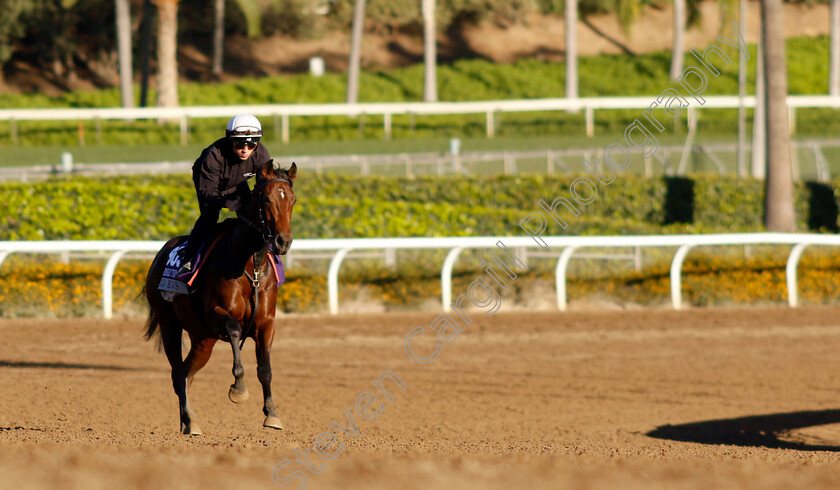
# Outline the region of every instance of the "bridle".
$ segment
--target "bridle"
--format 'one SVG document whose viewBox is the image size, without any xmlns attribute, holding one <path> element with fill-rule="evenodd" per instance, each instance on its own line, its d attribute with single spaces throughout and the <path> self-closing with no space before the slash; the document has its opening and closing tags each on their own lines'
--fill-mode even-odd
<svg viewBox="0 0 840 490">
<path fill-rule="evenodd" d="M 283 178 L 272 178 L 259 183 L 253 190 L 252 195 L 259 193 L 257 197 L 260 201 L 258 205 L 258 211 L 259 225 L 238 213 L 237 218 L 245 223 L 251 228 L 261 234 L 264 243 L 272 242 L 270 246 L 273 250 L 274 245 L 272 240 L 274 236 L 271 230 L 265 221 L 262 200 L 265 188 L 270 183 L 275 182 L 288 183 L 291 189 L 292 183 L 289 179 Z M 255 321 L 257 312 L 260 282 L 260 275 L 258 267 L 259 259 L 259 254 L 255 254 L 253 276 L 246 271 L 243 271 L 251 284 L 252 288 L 251 297 L 251 316 L 247 324 L 243 325 L 243 329 L 242 337 L 240 341 L 240 350 L 244 344 L 244 341 L 255 327 Z"/>
<path fill-rule="evenodd" d="M 259 224 L 256 224 L 246 217 L 238 213 L 237 214 L 237 219 L 241 220 L 251 228 L 261 234 L 264 243 L 270 242 L 274 237 L 272 230 L 268 226 L 265 220 L 263 209 L 262 198 L 264 194 L 265 187 L 270 183 L 275 182 L 280 182 L 292 185 L 291 181 L 285 178 L 272 178 L 264 181 L 254 188 L 252 195 L 259 192 L 258 198 L 260 202 L 258 206 L 258 216 Z"/>
</svg>

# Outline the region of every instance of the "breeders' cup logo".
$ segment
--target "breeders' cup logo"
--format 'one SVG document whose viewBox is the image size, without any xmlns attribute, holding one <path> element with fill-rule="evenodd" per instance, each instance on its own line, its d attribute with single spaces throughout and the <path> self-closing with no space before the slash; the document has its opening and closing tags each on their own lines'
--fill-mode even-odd
<svg viewBox="0 0 840 490">
<path fill-rule="evenodd" d="M 185 245 L 179 245 L 170 251 L 163 275 L 165 277 L 174 277 L 181 264 L 180 250 L 184 248 Z"/>
</svg>

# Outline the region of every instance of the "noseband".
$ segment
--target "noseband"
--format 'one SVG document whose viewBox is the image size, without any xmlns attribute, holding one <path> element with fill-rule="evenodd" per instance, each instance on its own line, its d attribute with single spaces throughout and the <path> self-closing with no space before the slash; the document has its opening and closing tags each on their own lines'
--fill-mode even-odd
<svg viewBox="0 0 840 490">
<path fill-rule="evenodd" d="M 258 206 L 258 212 L 259 224 L 256 224 L 241 214 L 237 213 L 237 218 L 245 223 L 251 228 L 260 233 L 264 242 L 267 243 L 271 241 L 273 237 L 272 231 L 265 222 L 262 203 L 260 202 Z M 257 198 L 261 201 L 265 188 L 269 183 L 276 182 L 286 183 L 292 185 L 291 181 L 285 178 L 272 178 L 264 181 L 255 188 L 252 194 L 260 193 Z"/>
</svg>

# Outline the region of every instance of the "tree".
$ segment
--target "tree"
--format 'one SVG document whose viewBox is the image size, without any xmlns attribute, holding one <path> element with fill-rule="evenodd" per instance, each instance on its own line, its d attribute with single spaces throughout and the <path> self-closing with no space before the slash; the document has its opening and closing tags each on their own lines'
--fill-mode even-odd
<svg viewBox="0 0 840 490">
<path fill-rule="evenodd" d="M 9 4 L 6 8 L 0 9 L 0 68 L 11 57 L 13 50 L 12 39 L 24 34 L 25 26 L 21 19 L 25 14 L 34 9 L 34 2 L 31 0 L 18 0 Z M 0 72 L 0 77 L 2 77 L 2 72 Z"/>
<path fill-rule="evenodd" d="M 118 45 L 118 55 L 120 86 L 121 100 L 122 107 L 134 107 L 133 76 L 131 46 L 131 33 L 129 0 L 116 0 L 116 25 Z"/>
<path fill-rule="evenodd" d="M 829 95 L 840 95 L 840 0 L 831 0 L 830 5 L 830 62 L 829 85 Z"/>
<path fill-rule="evenodd" d="M 429 102 L 438 101 L 436 77 L 436 36 L 435 13 L 435 0 L 421 0 L 422 4 L 422 12 L 424 27 L 424 101 Z"/>
<path fill-rule="evenodd" d="M 177 22 L 178 0 L 152 0 L 158 8 L 158 17 L 159 21 L 157 45 L 158 79 L 157 107 L 175 107 L 179 106 L 177 88 L 178 80 L 177 57 Z"/>
<path fill-rule="evenodd" d="M 673 0 L 673 30 L 672 55 L 670 71 L 670 78 L 675 79 L 682 75 L 684 60 L 684 40 L 686 21 L 686 5 L 685 0 Z"/>
<path fill-rule="evenodd" d="M 753 114 L 753 132 L 752 143 L 751 176 L 758 179 L 766 179 L 766 123 L 765 107 L 766 103 L 766 79 L 764 63 L 764 51 L 761 31 L 759 28 L 757 46 L 755 76 L 755 92 L 756 102 Z"/>
<path fill-rule="evenodd" d="M 793 182 L 791 168 L 787 108 L 786 104 L 787 90 L 787 77 L 782 16 L 782 0 L 763 0 L 761 4 L 762 20 L 762 32 L 766 82 L 765 98 L 766 102 L 766 162 L 767 170 L 765 184 L 765 226 L 769 231 L 793 232 L 796 228 L 793 200 Z"/>
<path fill-rule="evenodd" d="M 226 4 L 225 0 L 214 0 L 214 17 L 213 44 L 211 73 L 218 78 L 223 73 L 225 19 L 225 12 Z M 259 2 L 255 2 L 250 0 L 236 0 L 236 4 L 245 18 L 247 29 L 247 35 L 249 38 L 256 39 L 262 35 L 261 27 L 263 18 Z"/>
<path fill-rule="evenodd" d="M 578 17 L 578 9 L 577 0 L 565 0 L 565 7 L 566 53 L 566 87 L 565 94 L 568 99 L 576 99 L 578 96 L 577 54 L 577 42 L 576 28 Z"/>
<path fill-rule="evenodd" d="M 224 18 L 225 0 L 215 0 L 215 19 L 213 41 L 212 66 L 212 74 L 217 77 L 221 75 L 223 70 L 224 36 Z"/>
<path fill-rule="evenodd" d="M 143 3 L 141 44 L 141 69 L 140 98 L 139 103 L 140 107 L 147 107 L 150 61 L 151 57 L 152 33 L 152 24 L 153 10 L 151 0 L 144 0 Z"/>
<path fill-rule="evenodd" d="M 746 95 L 747 73 L 747 57 L 745 52 L 739 50 L 739 100 L 738 123 L 737 165 L 739 178 L 748 176 L 746 153 L 746 108 L 744 100 Z M 742 32 L 747 32 L 747 23 L 746 14 L 747 0 L 739 0 L 739 27 Z"/>
<path fill-rule="evenodd" d="M 670 72 L 670 76 L 675 79 L 682 74 L 684 63 L 684 38 L 686 29 L 698 25 L 701 21 L 701 13 L 699 9 L 700 0 L 673 0 L 673 27 L 674 33 L 672 43 L 672 58 Z M 740 3 L 739 0 L 717 0 L 722 16 L 721 29 L 730 24 L 730 20 L 734 17 L 735 7 Z"/>
<path fill-rule="evenodd" d="M 348 78 L 346 100 L 347 104 L 354 104 L 358 102 L 358 92 L 360 63 L 361 45 L 365 16 L 365 0 L 355 0 L 354 14 L 352 24 L 352 35 L 348 71 Z"/>
</svg>

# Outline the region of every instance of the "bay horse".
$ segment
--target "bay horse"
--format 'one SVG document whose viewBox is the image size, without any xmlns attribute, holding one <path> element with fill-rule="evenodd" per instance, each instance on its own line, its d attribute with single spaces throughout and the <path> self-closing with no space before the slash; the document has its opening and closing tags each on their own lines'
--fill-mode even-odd
<svg viewBox="0 0 840 490">
<path fill-rule="evenodd" d="M 196 373 L 208 362 L 217 341 L 222 340 L 230 343 L 233 355 L 233 370 L 234 381 L 229 390 L 229 399 L 238 404 L 248 399 L 240 353 L 244 340 L 250 336 L 256 343 L 257 372 L 264 396 L 264 427 L 283 429 L 271 395 L 271 380 L 270 349 L 273 342 L 277 284 L 268 253 L 285 255 L 292 241 L 290 221 L 296 198 L 291 187 L 298 171 L 294 162 L 289 169 L 283 169 L 274 161 L 269 161 L 259 170 L 253 193 L 234 219 L 228 219 L 217 226 L 227 231 L 200 266 L 191 294 L 179 294 L 170 301 L 165 300 L 158 288 L 171 251 L 188 237 L 183 236 L 170 239 L 157 254 L 150 267 L 144 289 L 150 308 L 144 338 L 150 339 L 157 334 L 170 365 L 173 388 L 178 397 L 182 434 L 202 434 L 188 400 L 188 389 Z M 182 358 L 182 333 L 185 329 L 190 339 L 190 349 L 186 358 Z"/>
</svg>

